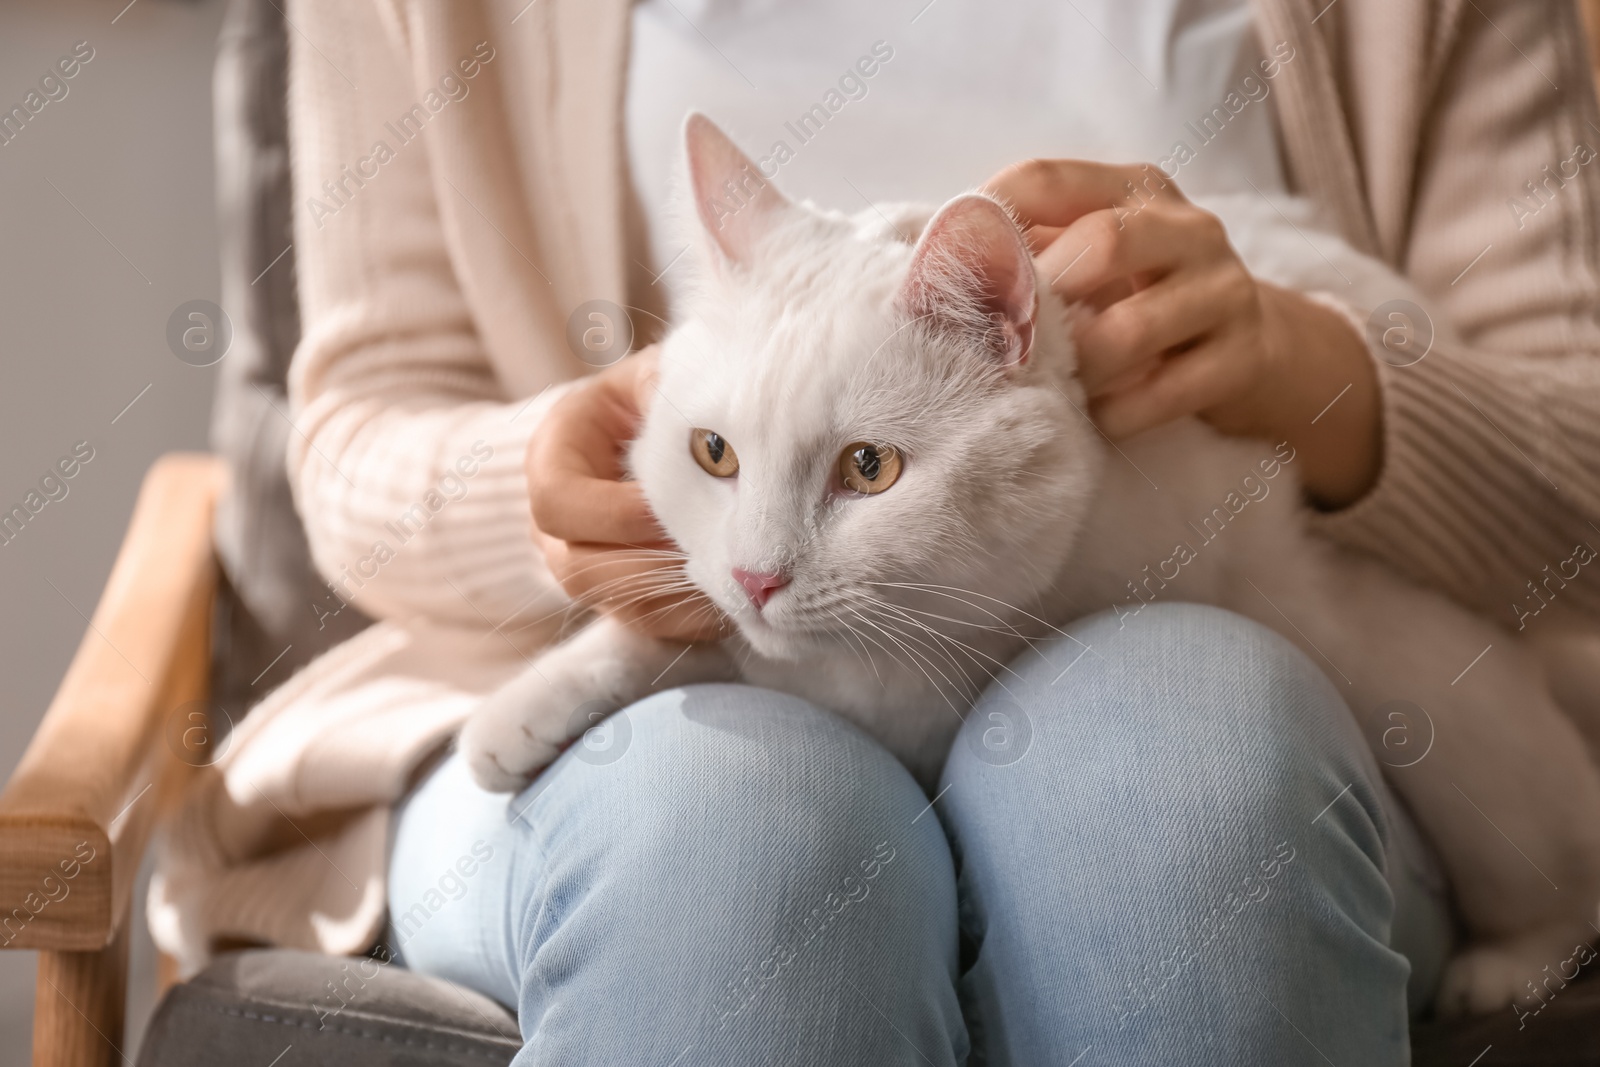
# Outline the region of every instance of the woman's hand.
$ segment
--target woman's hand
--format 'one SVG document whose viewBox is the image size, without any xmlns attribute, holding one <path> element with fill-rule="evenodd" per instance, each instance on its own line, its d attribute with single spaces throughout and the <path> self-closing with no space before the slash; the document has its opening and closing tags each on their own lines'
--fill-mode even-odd
<svg viewBox="0 0 1600 1067">
<path fill-rule="evenodd" d="M 1187 201 L 1173 182 L 1154 166 L 1114 166 L 1070 160 L 1032 160 L 1001 171 L 985 187 L 1011 206 L 1027 227 L 1040 272 L 1065 302 L 1083 301 L 1095 310 L 1080 322 L 1077 336 L 1081 378 L 1091 400 L 1091 414 L 1109 438 L 1120 439 L 1186 415 L 1197 415 L 1225 433 L 1289 442 L 1296 448 L 1303 483 L 1316 503 L 1338 507 L 1359 498 L 1376 479 L 1381 451 L 1377 378 L 1362 337 L 1336 312 L 1300 294 L 1255 280 L 1231 246 L 1220 220 Z"/>
<path fill-rule="evenodd" d="M 655 350 L 648 347 L 580 383 L 552 406 L 530 441 L 526 461 L 534 535 L 554 576 L 576 601 L 616 616 L 626 624 L 662 639 L 688 641 L 712 639 L 724 633 L 725 617 L 683 576 L 681 551 L 667 541 L 636 482 L 623 479 L 625 449 L 635 433 L 653 386 L 656 370 Z"/>
</svg>

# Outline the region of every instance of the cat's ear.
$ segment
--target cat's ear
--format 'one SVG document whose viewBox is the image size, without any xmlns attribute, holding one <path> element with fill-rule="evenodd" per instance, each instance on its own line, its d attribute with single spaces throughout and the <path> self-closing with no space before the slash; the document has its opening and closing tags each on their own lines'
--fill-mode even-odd
<svg viewBox="0 0 1600 1067">
<path fill-rule="evenodd" d="M 757 167 L 707 116 L 693 111 L 685 121 L 684 136 L 691 191 L 702 226 L 722 256 L 733 263 L 748 264 L 755 243 L 791 205 Z"/>
<path fill-rule="evenodd" d="M 1018 368 L 1027 360 L 1033 346 L 1038 300 L 1032 258 L 1020 232 L 1001 204 L 986 196 L 968 193 L 949 202 L 930 220 L 914 250 L 911 268 L 899 297 L 902 310 L 909 315 L 930 320 L 934 328 L 962 332 L 981 343 L 987 355 L 1000 367 Z"/>
</svg>

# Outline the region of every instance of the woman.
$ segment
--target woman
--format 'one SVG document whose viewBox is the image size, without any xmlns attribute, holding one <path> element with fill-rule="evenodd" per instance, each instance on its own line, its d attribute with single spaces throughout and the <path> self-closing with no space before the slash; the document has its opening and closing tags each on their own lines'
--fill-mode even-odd
<svg viewBox="0 0 1600 1067">
<path fill-rule="evenodd" d="M 488 0 L 474 4 L 296 5 L 291 97 L 305 340 L 295 359 L 292 474 L 316 559 L 334 591 L 383 621 L 300 675 L 248 718 L 216 777 L 183 814 L 153 905 L 158 937 L 193 964 L 219 933 L 352 952 L 383 939 L 410 966 L 475 986 L 516 1009 L 526 1045 L 518 1062 L 1075 1063 L 1408 1063 L 1407 1017 L 1426 1008 L 1451 945 L 1449 892 L 1335 692 L 1293 648 L 1242 619 L 1191 606 L 1154 607 L 1119 659 L 1046 672 L 1038 660 L 1019 662 L 1021 709 L 987 694 L 954 747 L 938 795 L 925 797 L 886 753 L 822 709 L 740 686 L 678 690 L 632 706 L 509 801 L 475 790 L 458 761 L 429 762 L 472 703 L 551 637 L 570 596 L 683 640 L 707 635 L 694 604 L 607 602 L 601 583 L 639 566 L 629 549 L 660 536 L 617 461 L 649 382 L 649 353 L 625 358 L 628 306 L 638 343 L 658 333 L 674 265 L 663 173 L 686 106 L 788 145 L 780 184 L 843 205 L 858 182 L 870 197 L 936 200 L 984 180 L 1029 222 L 1041 269 L 1063 295 L 1101 308 L 1078 338 L 1096 420 L 1112 440 L 1193 413 L 1227 432 L 1290 440 L 1322 531 L 1512 623 L 1504 605 L 1598 521 L 1596 262 L 1600 186 L 1579 150 L 1597 117 L 1575 23 L 1565 7 L 1403 8 L 1373 0 L 1196 5 L 1018 4 L 1004 18 L 948 0 L 891 9 Z M 1238 262 L 1219 227 L 1178 190 L 1307 194 L 1346 240 L 1402 269 L 1431 299 L 1395 347 L 1362 335 L 1366 310 L 1261 285 Z M 1574 580 L 1559 596 L 1592 616 L 1600 587 Z M 318 816 L 315 843 L 283 834 L 282 819 Z M 1087 644 L 1116 621 L 1096 616 L 1072 629 Z M 1072 162 L 1070 158 L 1150 159 L 1159 169 Z"/>
</svg>

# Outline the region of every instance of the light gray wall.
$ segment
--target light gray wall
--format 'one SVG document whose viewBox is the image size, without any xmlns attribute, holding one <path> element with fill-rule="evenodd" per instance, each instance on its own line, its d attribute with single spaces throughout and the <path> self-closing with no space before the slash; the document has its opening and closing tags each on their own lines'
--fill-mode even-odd
<svg viewBox="0 0 1600 1067">
<path fill-rule="evenodd" d="M 15 540 L 0 547 L 0 777 L 13 770 L 81 637 L 108 574 L 144 470 L 164 451 L 205 448 L 214 369 L 197 369 L 175 359 L 166 342 L 166 321 L 175 307 L 193 298 L 219 300 L 212 175 L 211 74 L 221 1 L 123 0 L 7 0 L 0 7 L 0 111 L 9 111 L 78 41 L 88 41 L 95 56 L 0 154 L 0 512 L 20 503 L 46 472 L 79 441 L 89 441 L 95 456 L 68 484 L 68 496 L 47 504 Z M 29 1063 L 34 971 L 32 954 L 0 951 L 0 1067 Z M 131 1000 L 136 1015 L 148 1011 L 148 983 Z M 136 942 L 136 965 L 148 964 L 148 942 Z"/>
</svg>

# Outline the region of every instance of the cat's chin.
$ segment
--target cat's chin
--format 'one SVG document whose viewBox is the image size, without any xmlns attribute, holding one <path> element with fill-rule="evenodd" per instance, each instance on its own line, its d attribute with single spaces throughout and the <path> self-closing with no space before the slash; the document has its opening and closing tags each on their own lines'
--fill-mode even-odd
<svg viewBox="0 0 1600 1067">
<path fill-rule="evenodd" d="M 794 661 L 819 650 L 826 644 L 825 636 L 808 630 L 794 629 L 770 622 L 762 615 L 752 612 L 741 612 L 734 620 L 742 638 L 756 654 L 767 660 Z"/>
</svg>

